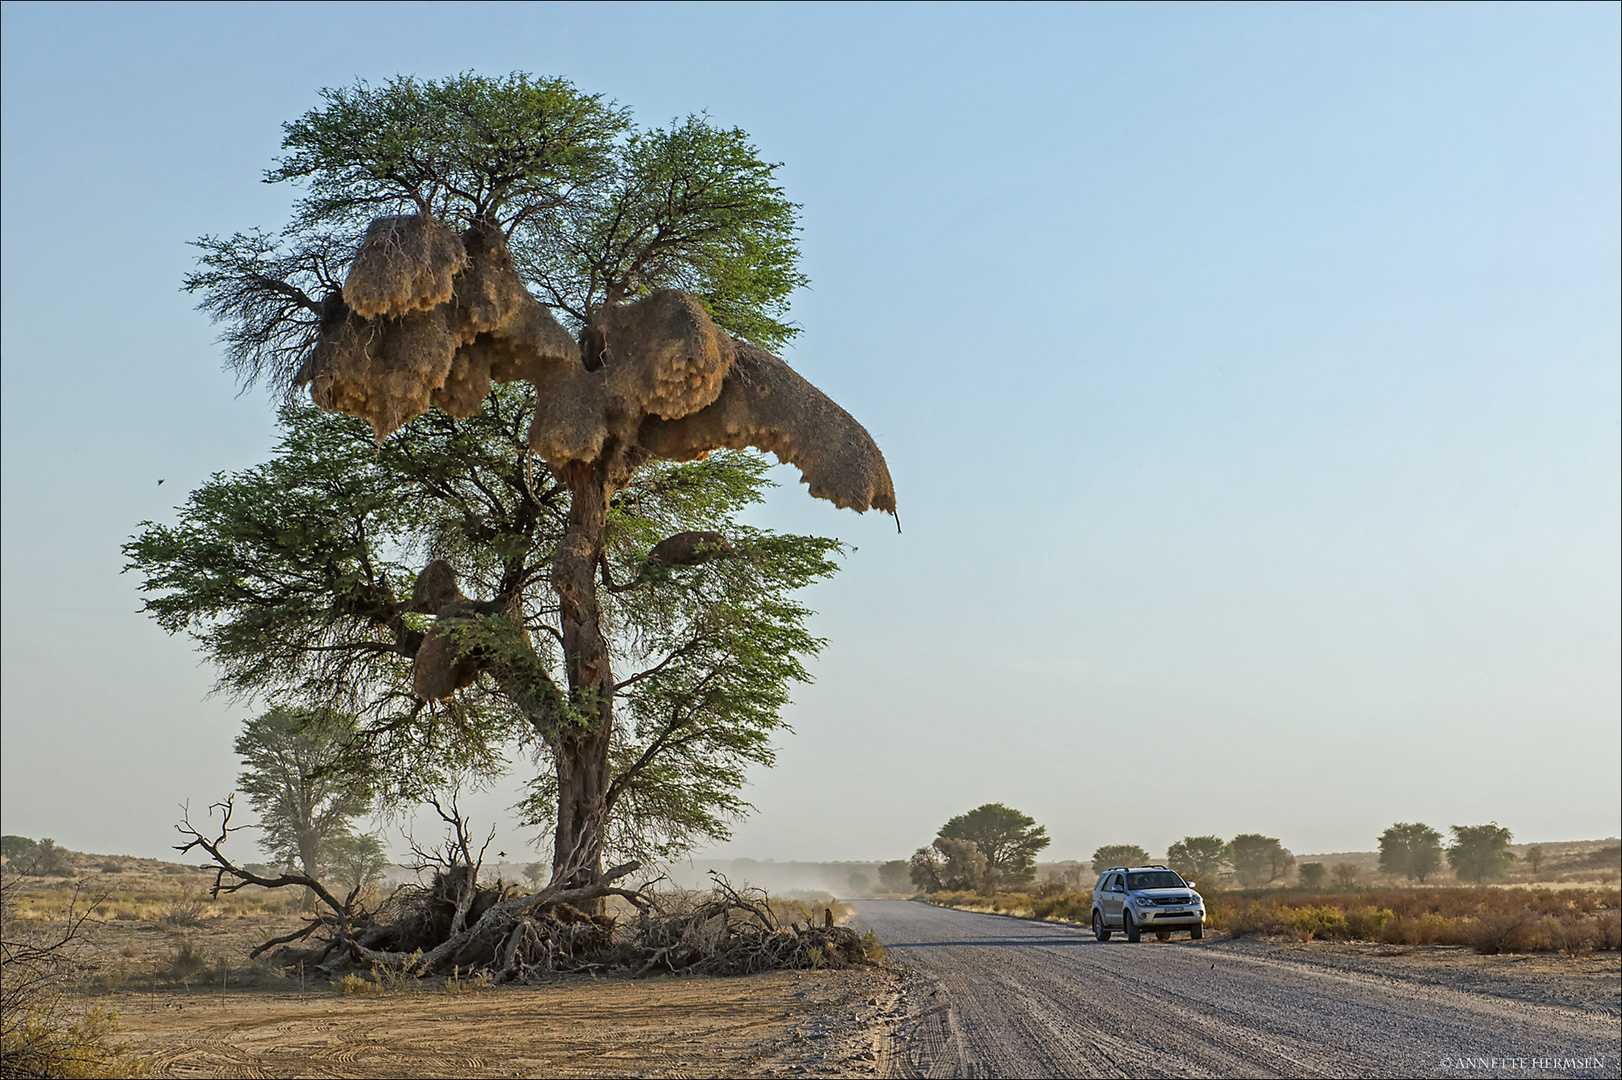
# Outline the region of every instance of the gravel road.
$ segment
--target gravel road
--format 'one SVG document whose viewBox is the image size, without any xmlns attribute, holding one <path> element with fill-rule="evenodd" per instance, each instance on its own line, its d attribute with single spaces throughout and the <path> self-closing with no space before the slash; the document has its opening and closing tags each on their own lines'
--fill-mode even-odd
<svg viewBox="0 0 1622 1080">
<path fill-rule="evenodd" d="M 1059 925 L 939 908 L 912 901 L 855 901 L 857 926 L 875 931 L 907 974 L 909 1010 L 897 1027 L 890 1073 L 914 1077 L 1203 1076 L 1313 1077 L 1320 1076 L 1618 1076 L 1621 1027 L 1614 1007 L 1580 1008 L 1524 1000 L 1508 990 L 1488 993 L 1319 963 L 1299 963 L 1239 941 L 1095 942 L 1090 932 Z"/>
</svg>

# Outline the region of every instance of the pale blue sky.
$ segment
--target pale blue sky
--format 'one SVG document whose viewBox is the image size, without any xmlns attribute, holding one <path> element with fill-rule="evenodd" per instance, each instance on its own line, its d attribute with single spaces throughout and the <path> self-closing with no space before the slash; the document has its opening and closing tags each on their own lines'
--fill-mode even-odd
<svg viewBox="0 0 1622 1080">
<path fill-rule="evenodd" d="M 1022 807 L 1050 827 L 1053 857 L 1086 857 L 1104 841 L 1163 846 L 1186 833 L 1262 831 L 1300 852 L 1366 849 L 1391 821 L 1500 822 L 1528 841 L 1622 832 L 1619 726 L 1619 26 L 1617 5 L 1231 6 L 3 5 L 3 829 L 88 850 L 160 854 L 181 799 L 208 802 L 232 785 L 231 740 L 248 707 L 211 697 L 199 654 L 143 619 L 117 548 L 143 518 L 163 518 L 207 474 L 263 460 L 273 436 L 270 403 L 222 374 L 213 330 L 178 289 L 195 235 L 281 224 L 294 191 L 257 183 L 279 147 L 280 124 L 354 78 L 532 70 L 617 98 L 650 124 L 697 110 L 750 131 L 804 211 L 807 290 L 794 303 L 805 333 L 787 358 L 871 428 L 892 463 L 906 532 L 808 500 L 790 473 L 760 520 L 856 543 L 843 574 L 808 598 L 831 645 L 793 707 L 778 769 L 755 777 L 756 813 L 720 855 L 811 859 L 904 857 L 952 813 L 992 799 Z"/>
</svg>

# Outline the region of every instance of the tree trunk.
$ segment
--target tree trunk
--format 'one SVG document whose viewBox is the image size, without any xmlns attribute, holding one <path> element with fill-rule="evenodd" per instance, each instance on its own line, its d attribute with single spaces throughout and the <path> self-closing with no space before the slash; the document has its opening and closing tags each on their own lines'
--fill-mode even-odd
<svg viewBox="0 0 1622 1080">
<path fill-rule="evenodd" d="M 563 725 L 552 741 L 558 780 L 558 809 L 554 856 L 554 874 L 573 868 L 569 883 L 572 888 L 592 884 L 601 873 L 605 835 L 614 685 L 608 642 L 602 628 L 596 581 L 610 488 L 599 463 L 567 465 L 563 475 L 571 490 L 569 524 L 554 561 L 553 582 L 560 600 L 565 663 L 575 722 Z"/>
</svg>

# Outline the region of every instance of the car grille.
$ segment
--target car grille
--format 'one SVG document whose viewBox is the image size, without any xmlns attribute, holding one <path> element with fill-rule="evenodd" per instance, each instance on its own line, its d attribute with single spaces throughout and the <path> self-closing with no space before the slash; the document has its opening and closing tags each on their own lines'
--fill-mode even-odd
<svg viewBox="0 0 1622 1080">
<path fill-rule="evenodd" d="M 1182 896 L 1184 897 L 1164 898 L 1156 898 L 1155 903 L 1162 906 L 1178 906 L 1191 904 L 1194 899 L 1190 896 Z"/>
</svg>

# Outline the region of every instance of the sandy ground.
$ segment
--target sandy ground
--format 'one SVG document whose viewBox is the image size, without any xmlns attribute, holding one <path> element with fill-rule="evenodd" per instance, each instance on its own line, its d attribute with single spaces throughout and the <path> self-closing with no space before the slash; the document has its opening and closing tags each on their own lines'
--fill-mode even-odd
<svg viewBox="0 0 1622 1080">
<path fill-rule="evenodd" d="M 119 1010 L 125 1038 L 153 1060 L 155 1077 L 497 1077 L 874 1076 L 888 1071 L 888 1034 L 900 1009 L 897 974 L 889 970 L 783 972 L 731 979 L 575 980 L 540 986 L 451 993 L 437 988 L 373 997 L 342 996 L 327 992 L 119 993 L 99 1001 Z"/>
</svg>

